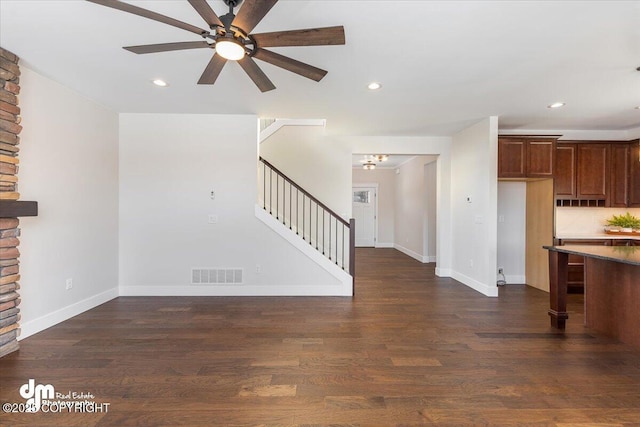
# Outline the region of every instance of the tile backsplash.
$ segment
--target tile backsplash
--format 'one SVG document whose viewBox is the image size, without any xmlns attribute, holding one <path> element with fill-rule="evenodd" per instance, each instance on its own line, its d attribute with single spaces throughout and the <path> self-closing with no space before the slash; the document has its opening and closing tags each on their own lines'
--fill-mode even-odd
<svg viewBox="0 0 640 427">
<path fill-rule="evenodd" d="M 602 234 L 607 219 L 614 215 L 624 214 L 625 212 L 629 212 L 634 215 L 640 217 L 640 208 L 622 208 L 570 207 L 555 207 L 555 236 L 576 236 L 585 235 Z"/>
</svg>

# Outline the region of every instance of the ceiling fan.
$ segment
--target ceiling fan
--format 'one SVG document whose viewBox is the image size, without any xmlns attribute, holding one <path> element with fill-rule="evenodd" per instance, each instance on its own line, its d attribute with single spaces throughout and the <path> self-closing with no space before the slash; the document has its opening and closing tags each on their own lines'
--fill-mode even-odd
<svg viewBox="0 0 640 427">
<path fill-rule="evenodd" d="M 266 47 L 339 45 L 345 44 L 344 28 L 340 26 L 252 34 L 250 33 L 279 0 L 223 0 L 230 10 L 227 14 L 218 16 L 206 0 L 188 0 L 191 5 L 209 26 L 209 31 L 184 22 L 134 5 L 116 0 L 87 0 L 87 1 L 127 12 L 186 30 L 201 36 L 205 40 L 155 44 L 123 47 L 128 51 L 138 54 L 143 54 L 187 49 L 210 48 L 216 51 L 199 79 L 198 84 L 214 84 L 224 66 L 228 60 L 236 61 L 263 93 L 276 87 L 255 62 L 254 58 L 264 61 L 315 81 L 320 81 L 328 72 L 321 69 L 266 49 Z M 236 16 L 233 10 L 242 4 Z"/>
</svg>

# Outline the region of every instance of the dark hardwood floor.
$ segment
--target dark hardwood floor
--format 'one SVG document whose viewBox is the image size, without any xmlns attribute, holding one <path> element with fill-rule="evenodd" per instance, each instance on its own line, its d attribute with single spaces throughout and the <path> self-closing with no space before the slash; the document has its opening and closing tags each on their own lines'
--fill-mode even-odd
<svg viewBox="0 0 640 427">
<path fill-rule="evenodd" d="M 20 351 L 0 360 L 0 402 L 23 402 L 18 389 L 32 377 L 39 384 L 52 384 L 57 392 L 91 393 L 96 403 L 109 403 L 108 412 L 11 414 L 0 413 L 1 426 L 119 426 L 326 425 L 425 425 L 640 426 L 640 352 L 583 328 L 582 295 L 569 295 L 570 320 L 564 334 L 549 328 L 548 294 L 525 286 L 508 286 L 500 289 L 500 298 L 487 298 L 450 279 L 436 278 L 431 264 L 424 265 L 392 249 L 362 249 L 358 251 L 356 297 L 348 298 L 121 297 L 22 341 Z"/>
</svg>

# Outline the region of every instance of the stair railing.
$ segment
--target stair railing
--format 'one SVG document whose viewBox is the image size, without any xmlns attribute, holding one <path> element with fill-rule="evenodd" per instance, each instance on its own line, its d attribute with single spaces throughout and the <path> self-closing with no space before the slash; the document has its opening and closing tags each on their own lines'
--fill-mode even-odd
<svg viewBox="0 0 640 427">
<path fill-rule="evenodd" d="M 266 160 L 260 157 L 259 178 L 261 182 L 259 198 L 262 208 L 295 233 L 330 260 L 355 278 L 355 221 L 352 217 L 348 222 L 304 189 Z"/>
</svg>

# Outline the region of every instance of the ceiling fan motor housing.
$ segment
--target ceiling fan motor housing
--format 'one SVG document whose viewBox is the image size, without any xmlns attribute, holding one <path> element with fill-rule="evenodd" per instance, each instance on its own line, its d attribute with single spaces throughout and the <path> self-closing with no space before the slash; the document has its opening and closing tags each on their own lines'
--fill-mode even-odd
<svg viewBox="0 0 640 427">
<path fill-rule="evenodd" d="M 235 14 L 233 14 L 231 10 L 230 12 L 226 14 L 219 17 L 220 21 L 223 23 L 224 27 L 227 31 L 231 31 L 231 25 L 233 21 L 235 18 Z M 212 29 L 214 29 L 213 27 L 212 25 Z"/>
</svg>

